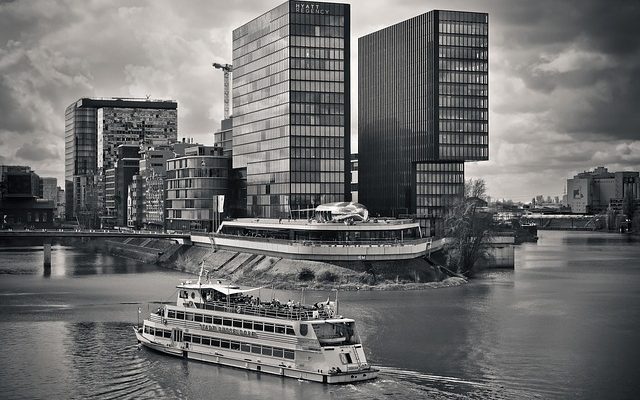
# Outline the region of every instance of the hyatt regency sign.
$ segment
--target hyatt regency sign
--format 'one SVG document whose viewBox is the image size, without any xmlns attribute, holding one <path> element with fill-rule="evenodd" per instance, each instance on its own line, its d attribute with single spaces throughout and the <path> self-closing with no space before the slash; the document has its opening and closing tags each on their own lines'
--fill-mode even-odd
<svg viewBox="0 0 640 400">
<path fill-rule="evenodd" d="M 327 9 L 321 9 L 319 4 L 318 4 L 295 3 L 295 12 L 297 13 L 314 14 L 329 14 L 329 10 Z"/>
</svg>

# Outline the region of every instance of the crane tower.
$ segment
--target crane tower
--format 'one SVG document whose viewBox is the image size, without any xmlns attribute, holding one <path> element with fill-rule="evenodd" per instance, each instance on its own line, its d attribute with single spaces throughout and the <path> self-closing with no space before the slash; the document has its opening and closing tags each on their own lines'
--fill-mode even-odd
<svg viewBox="0 0 640 400">
<path fill-rule="evenodd" d="M 212 63 L 214 68 L 223 70 L 224 74 L 224 118 L 227 119 L 229 118 L 230 104 L 230 98 L 229 100 L 230 95 L 229 90 L 230 92 L 230 75 L 233 69 L 232 64 L 228 64 Z"/>
</svg>

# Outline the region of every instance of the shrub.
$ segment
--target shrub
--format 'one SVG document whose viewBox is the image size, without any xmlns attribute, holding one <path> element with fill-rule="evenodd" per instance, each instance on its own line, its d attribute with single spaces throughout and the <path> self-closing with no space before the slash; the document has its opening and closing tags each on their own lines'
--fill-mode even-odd
<svg viewBox="0 0 640 400">
<path fill-rule="evenodd" d="M 333 272 L 327 270 L 325 271 L 324 271 L 318 275 L 317 280 L 320 282 L 335 282 L 339 280 L 339 275 Z"/>
<path fill-rule="evenodd" d="M 310 269 L 306 267 L 304 267 L 299 271 L 298 275 L 298 279 L 302 281 L 310 281 L 314 279 L 315 277 L 315 273 Z"/>
</svg>

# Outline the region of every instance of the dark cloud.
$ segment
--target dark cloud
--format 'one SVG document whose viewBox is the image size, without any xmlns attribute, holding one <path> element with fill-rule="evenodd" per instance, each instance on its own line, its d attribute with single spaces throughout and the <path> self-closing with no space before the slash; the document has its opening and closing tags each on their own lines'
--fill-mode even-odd
<svg viewBox="0 0 640 400">
<path fill-rule="evenodd" d="M 55 160 L 59 159 L 59 153 L 55 145 L 47 144 L 43 142 L 34 142 L 29 144 L 25 144 L 18 148 L 15 154 L 15 156 L 24 160 L 29 161 L 34 161 Z"/>
<path fill-rule="evenodd" d="M 638 169 L 640 113 L 636 111 L 640 98 L 640 36 L 637 22 L 640 18 L 640 2 L 623 0 L 614 2 L 587 0 L 554 1 L 468 0 L 372 0 L 365 2 L 353 0 L 352 5 L 352 93 L 357 93 L 357 37 L 436 8 L 489 12 L 490 21 L 490 161 L 470 164 L 467 172 L 485 177 L 497 197 L 534 191 L 559 193 L 569 171 L 589 169 L 596 163 Z M 171 98 L 179 102 L 179 134 L 209 144 L 222 116 L 222 74 L 210 67 L 213 61 L 231 61 L 231 31 L 265 11 L 280 4 L 285 0 L 243 0 L 230 2 L 195 0 L 187 2 L 132 0 L 93 2 L 35 0 L 18 2 L 0 2 L 0 137 L 4 162 L 31 163 L 33 168 L 62 179 L 64 167 L 64 108 L 76 99 L 87 96 L 117 96 Z M 357 135 L 357 95 L 352 97 L 352 134 Z"/>
</svg>

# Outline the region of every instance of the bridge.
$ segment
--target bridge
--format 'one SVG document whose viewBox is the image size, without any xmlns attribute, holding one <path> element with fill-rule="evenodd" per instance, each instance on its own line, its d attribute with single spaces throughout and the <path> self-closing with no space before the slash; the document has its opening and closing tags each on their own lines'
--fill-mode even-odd
<svg viewBox="0 0 640 400">
<path fill-rule="evenodd" d="M 95 229 L 97 230 L 73 230 L 51 229 L 41 229 L 39 230 L 0 230 L 0 239 L 5 238 L 35 238 L 39 239 L 74 238 L 111 238 L 115 237 L 122 238 L 128 238 L 132 237 L 143 238 L 190 240 L 190 233 L 168 233 L 148 231 L 127 231 L 105 230 Z"/>
<path fill-rule="evenodd" d="M 5 239 L 43 239 L 44 261 L 45 271 L 51 268 L 51 243 L 54 239 L 67 238 L 142 238 L 165 239 L 173 239 L 182 244 L 191 244 L 191 235 L 188 233 L 169 233 L 146 231 L 128 231 L 106 230 L 74 230 L 52 229 L 42 229 L 38 230 L 0 230 L 0 244 Z"/>
</svg>

